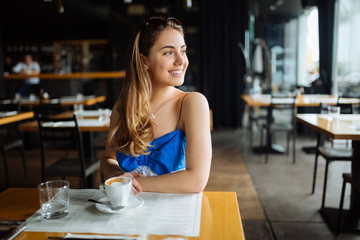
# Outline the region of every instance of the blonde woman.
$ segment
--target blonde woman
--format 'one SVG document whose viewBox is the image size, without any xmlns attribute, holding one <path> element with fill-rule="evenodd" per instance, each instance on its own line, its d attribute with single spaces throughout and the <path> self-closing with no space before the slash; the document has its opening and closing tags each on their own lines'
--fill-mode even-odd
<svg viewBox="0 0 360 240">
<path fill-rule="evenodd" d="M 182 85 L 189 62 L 187 56 L 183 28 L 180 22 L 174 18 L 166 18 L 153 17 L 142 23 L 137 32 L 132 48 L 131 56 L 119 97 L 113 108 L 108 139 L 101 165 L 102 174 L 106 179 L 115 176 L 127 176 L 133 178 L 133 187 L 135 194 L 142 191 L 183 193 L 200 192 L 204 190 L 208 180 L 210 169 L 212 153 L 208 102 L 202 94 L 195 92 L 187 93 L 175 88 Z"/>
</svg>

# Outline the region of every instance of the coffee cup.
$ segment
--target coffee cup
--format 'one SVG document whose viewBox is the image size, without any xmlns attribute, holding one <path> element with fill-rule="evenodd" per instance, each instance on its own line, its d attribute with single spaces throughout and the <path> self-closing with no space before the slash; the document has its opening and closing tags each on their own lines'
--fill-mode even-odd
<svg viewBox="0 0 360 240">
<path fill-rule="evenodd" d="M 131 194 L 132 186 L 132 179 L 128 177 L 112 177 L 114 178 L 107 179 L 104 184 L 101 184 L 99 188 L 106 195 L 110 202 L 113 207 L 124 206 L 125 206 L 128 201 Z"/>
</svg>

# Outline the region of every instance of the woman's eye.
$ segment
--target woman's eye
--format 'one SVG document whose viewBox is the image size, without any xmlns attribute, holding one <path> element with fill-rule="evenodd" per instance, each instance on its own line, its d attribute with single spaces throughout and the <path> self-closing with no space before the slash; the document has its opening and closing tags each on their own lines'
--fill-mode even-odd
<svg viewBox="0 0 360 240">
<path fill-rule="evenodd" d="M 169 52 L 165 52 L 164 55 L 172 55 L 172 51 L 167 51 Z"/>
<path fill-rule="evenodd" d="M 185 55 L 187 52 L 186 48 L 185 50 L 181 50 L 181 54 Z"/>
</svg>

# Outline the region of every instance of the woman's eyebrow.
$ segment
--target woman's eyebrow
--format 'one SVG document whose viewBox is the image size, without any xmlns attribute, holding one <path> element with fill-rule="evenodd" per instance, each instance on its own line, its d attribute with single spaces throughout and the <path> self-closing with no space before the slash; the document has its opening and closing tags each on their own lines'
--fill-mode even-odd
<svg viewBox="0 0 360 240">
<path fill-rule="evenodd" d="M 169 45 L 162 47 L 161 50 L 164 49 L 168 48 L 175 49 L 175 47 L 170 45 Z M 180 47 L 181 48 L 186 48 L 187 47 L 185 44 Z"/>
</svg>

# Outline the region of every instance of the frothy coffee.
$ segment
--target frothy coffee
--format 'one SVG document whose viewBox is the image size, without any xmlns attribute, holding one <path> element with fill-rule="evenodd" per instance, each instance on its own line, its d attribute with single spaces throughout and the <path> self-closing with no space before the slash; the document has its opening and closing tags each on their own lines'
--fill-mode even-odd
<svg viewBox="0 0 360 240">
<path fill-rule="evenodd" d="M 120 178 L 113 178 L 115 179 L 111 179 L 106 182 L 107 185 L 116 186 L 123 185 L 125 184 L 124 179 Z"/>
</svg>

